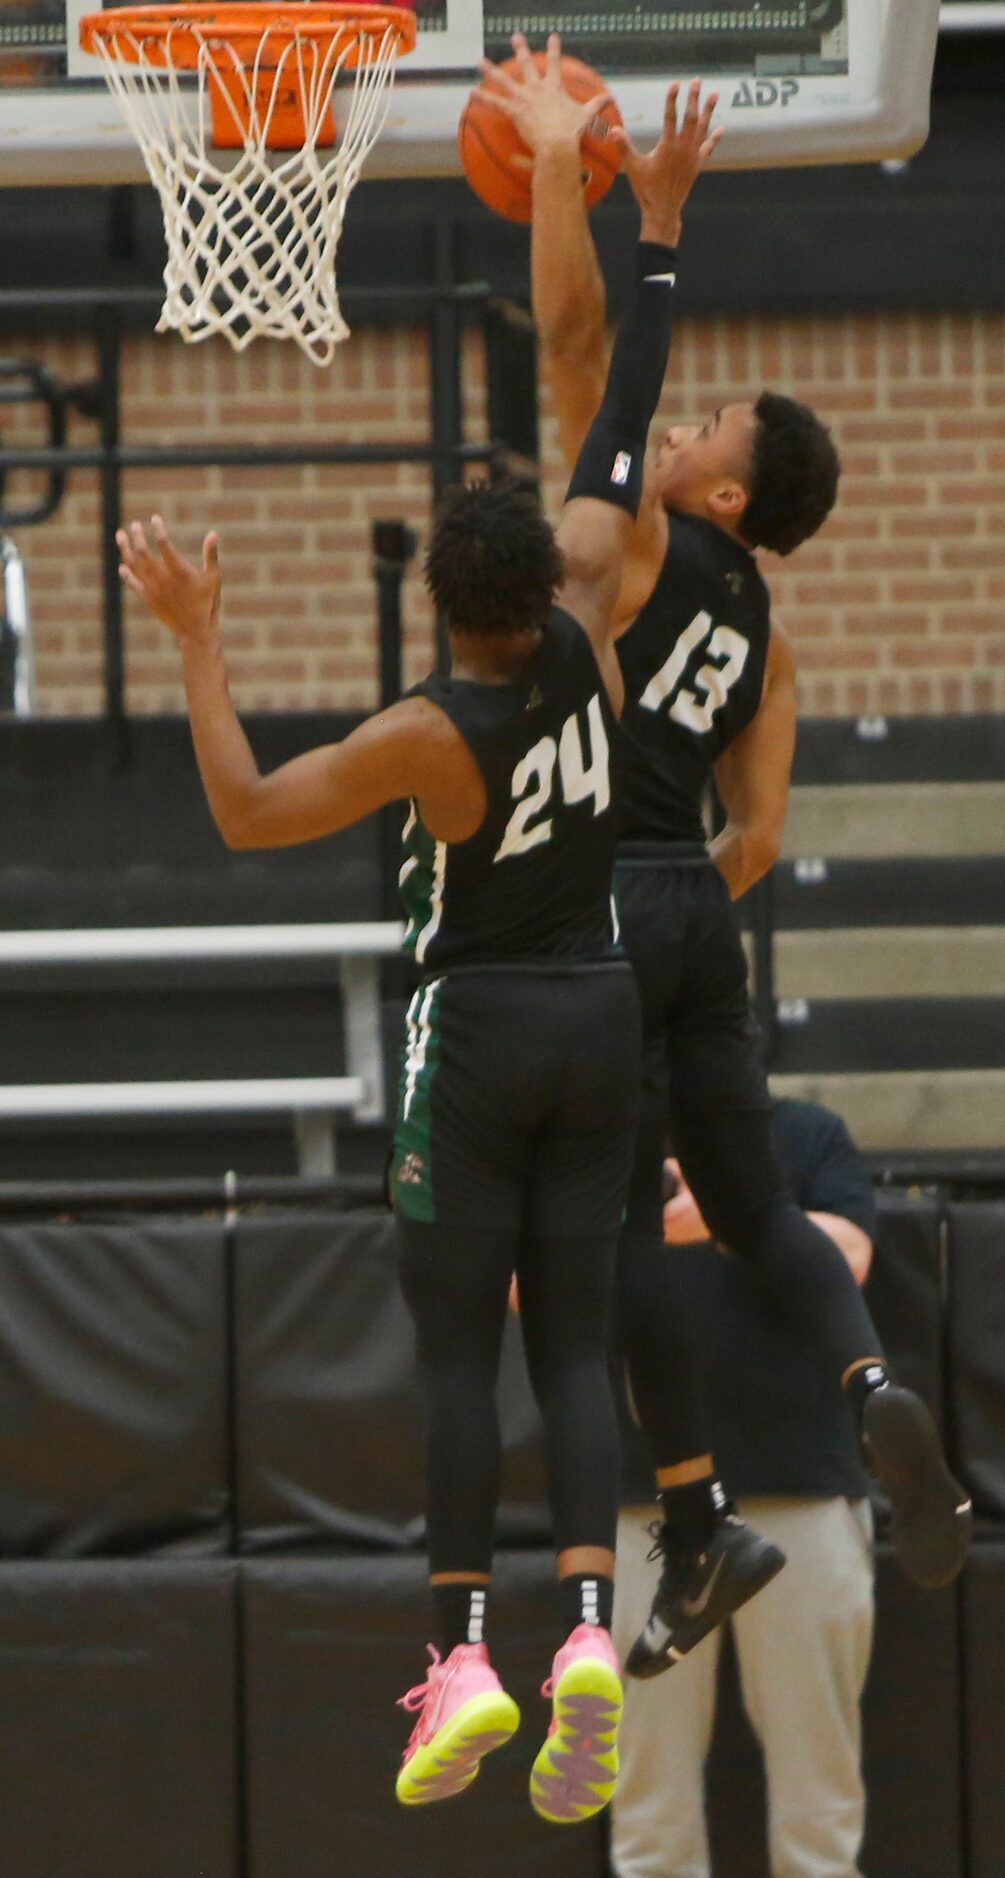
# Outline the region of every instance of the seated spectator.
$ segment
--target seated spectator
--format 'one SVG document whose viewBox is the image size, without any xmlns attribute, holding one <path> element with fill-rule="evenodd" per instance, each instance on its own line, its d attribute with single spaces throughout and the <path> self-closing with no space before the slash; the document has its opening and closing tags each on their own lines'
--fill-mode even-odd
<svg viewBox="0 0 1005 1878">
<path fill-rule="evenodd" d="M 787 1568 L 732 1619 L 744 1705 L 765 1757 L 771 1878 L 858 1878 L 865 1810 L 860 1743 L 860 1701 L 870 1658 L 873 1621 L 871 1514 L 852 1424 L 840 1387 L 788 1330 L 743 1263 L 714 1246 L 677 1163 L 670 1160 L 663 1230 L 705 1355 L 709 1412 L 720 1475 L 744 1519 L 787 1554 Z M 713 1731 L 720 1635 L 716 1632 L 656 1681 L 629 1682 L 621 1738 L 621 1772 L 613 1810 L 612 1863 L 616 1878 L 710 1878 L 703 1790 L 704 1765 Z M 869 1273 L 875 1217 L 869 1173 L 840 1118 L 815 1104 L 780 1100 L 774 1107 L 773 1130 L 786 1178 L 798 1203 L 843 1251 L 860 1285 Z M 650 1559 L 649 1523 L 659 1519 L 659 1506 L 634 1503 L 652 1497 L 651 1471 L 639 1441 L 627 1444 L 626 1497 L 618 1528 L 614 1639 L 622 1656 L 647 1618 L 659 1563 Z"/>
</svg>

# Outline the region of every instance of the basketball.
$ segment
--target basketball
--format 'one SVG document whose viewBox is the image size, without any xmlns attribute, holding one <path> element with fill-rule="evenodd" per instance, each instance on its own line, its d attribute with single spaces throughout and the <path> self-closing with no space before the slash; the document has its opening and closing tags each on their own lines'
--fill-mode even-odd
<svg viewBox="0 0 1005 1878">
<path fill-rule="evenodd" d="M 532 213 L 532 157 L 509 117 L 486 101 L 481 87 L 471 93 L 459 124 L 459 149 L 464 172 L 473 191 L 494 212 L 511 221 L 530 224 Z M 621 165 L 618 146 L 610 141 L 610 130 L 623 122 L 617 106 L 612 101 L 605 104 L 584 133 L 581 143 L 585 200 L 591 207 L 607 194 Z M 604 90 L 604 81 L 594 69 L 573 57 L 561 58 L 561 71 L 564 88 L 574 99 L 586 101 Z M 538 69 L 543 72 L 547 55 L 538 52 L 533 56 Z M 499 69 L 514 73 L 518 61 L 509 59 Z"/>
</svg>

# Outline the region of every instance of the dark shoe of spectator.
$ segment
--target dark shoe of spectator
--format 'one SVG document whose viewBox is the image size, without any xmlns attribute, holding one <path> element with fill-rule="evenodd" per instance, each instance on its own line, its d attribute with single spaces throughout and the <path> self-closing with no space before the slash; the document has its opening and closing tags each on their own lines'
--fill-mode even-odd
<svg viewBox="0 0 1005 1878">
<path fill-rule="evenodd" d="M 655 1542 L 649 1558 L 663 1557 L 663 1567 L 647 1624 L 630 1649 L 625 1665 L 628 1674 L 640 1679 L 654 1678 L 673 1665 L 773 1579 L 786 1563 L 782 1550 L 761 1538 L 728 1508 L 719 1518 L 713 1535 L 704 1552 L 684 1552 L 674 1546 L 666 1527 L 658 1522 L 650 1529 Z"/>
<path fill-rule="evenodd" d="M 973 1519 L 971 1500 L 946 1466 L 933 1418 L 918 1396 L 904 1388 L 889 1383 L 869 1393 L 863 1405 L 861 1427 L 862 1447 L 866 1463 L 888 1496 L 892 1507 L 892 1543 L 905 1573 L 922 1587 L 936 1588 L 950 1584 L 963 1567 L 972 1535 Z"/>
</svg>

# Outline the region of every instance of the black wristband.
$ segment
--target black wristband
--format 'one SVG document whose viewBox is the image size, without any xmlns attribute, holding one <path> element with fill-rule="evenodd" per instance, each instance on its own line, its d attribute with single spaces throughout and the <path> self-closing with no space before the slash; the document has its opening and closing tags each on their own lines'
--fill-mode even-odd
<svg viewBox="0 0 1005 1878">
<path fill-rule="evenodd" d="M 677 249 L 650 242 L 639 242 L 636 258 L 636 276 L 631 297 L 614 343 L 603 402 L 585 441 L 570 483 L 567 500 L 582 496 L 605 500 L 636 516 L 641 498 L 644 457 L 649 427 L 661 392 L 669 353 L 677 262 Z"/>
</svg>

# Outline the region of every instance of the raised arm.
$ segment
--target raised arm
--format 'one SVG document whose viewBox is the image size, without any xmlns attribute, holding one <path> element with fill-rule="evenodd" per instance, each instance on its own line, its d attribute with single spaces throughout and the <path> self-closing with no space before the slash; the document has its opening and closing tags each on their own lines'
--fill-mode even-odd
<svg viewBox="0 0 1005 1878">
<path fill-rule="evenodd" d="M 562 453 L 570 472 L 600 404 L 605 386 L 608 350 L 606 292 L 589 224 L 582 182 L 579 146 L 566 141 L 547 144 L 537 153 L 534 166 L 531 253 L 532 310 L 538 338 L 541 369 L 555 405 Z"/>
<path fill-rule="evenodd" d="M 485 60 L 482 67 L 485 78 L 484 96 L 511 117 L 533 157 L 533 207 L 531 249 L 532 301 L 543 366 L 555 396 L 563 453 L 570 472 L 603 396 L 607 357 L 605 288 L 590 231 L 581 178 L 580 141 L 584 130 L 607 96 L 604 92 L 584 106 L 575 102 L 562 88 L 560 74 L 561 43 L 557 33 L 548 38 L 546 71 L 540 75 L 523 34 L 514 34 L 512 42 L 517 63 L 516 79 Z"/>
<path fill-rule="evenodd" d="M 669 89 L 663 137 L 650 157 L 641 157 L 625 133 L 618 133 L 625 163 L 643 210 L 633 289 L 606 372 L 604 366 L 604 296 L 584 208 L 579 153 L 581 134 L 607 94 L 579 104 L 562 89 L 560 37 L 550 35 L 544 72 L 539 73 L 522 34 L 513 36 L 518 69 L 515 77 L 485 63 L 486 97 L 510 117 L 535 159 L 532 245 L 535 309 L 553 351 L 556 345 L 564 358 L 563 441 L 574 466 L 566 507 L 557 532 L 568 570 L 561 600 L 579 617 L 592 639 L 613 696 L 621 686 L 610 642 L 626 556 L 642 500 L 647 434 L 662 387 L 668 357 L 681 211 L 696 177 L 719 138 L 709 127 L 714 95 L 700 109 L 700 84 L 692 85 L 683 123 L 676 125 L 677 86 Z"/>
<path fill-rule="evenodd" d="M 716 784 L 728 821 L 710 845 L 711 857 L 726 880 L 733 900 L 738 898 L 772 867 L 781 850 L 796 732 L 795 663 L 787 638 L 776 626 L 771 628 L 762 700 L 753 720 L 728 746 L 714 767 Z"/>
<path fill-rule="evenodd" d="M 661 390 L 669 351 L 676 272 L 676 250 L 641 241 L 636 253 L 636 272 L 628 303 L 615 340 L 602 401 L 585 438 L 570 483 L 566 504 L 556 532 L 566 566 L 561 602 L 580 620 L 592 641 L 613 701 L 618 708 L 623 694 L 620 673 L 613 643 L 615 606 L 622 582 L 626 552 L 642 499 L 647 433 Z"/>
<path fill-rule="evenodd" d="M 588 221 L 578 147 L 555 145 L 539 153 L 534 169 L 531 256 L 532 310 L 538 337 L 541 368 L 552 397 L 558 421 L 560 446 L 568 468 L 573 465 L 603 396 L 608 349 L 606 291 Z"/>
<path fill-rule="evenodd" d="M 516 79 L 486 64 L 486 95 L 508 112 L 534 156 L 531 262 L 533 311 L 541 348 L 543 369 L 556 403 L 563 454 L 571 472 L 602 398 L 606 373 L 606 295 L 590 229 L 581 178 L 579 145 L 583 130 L 603 99 L 578 107 L 562 92 L 560 70 L 561 45 L 557 33 L 549 37 L 545 73 L 539 74 L 523 35 L 512 38 L 518 66 Z M 680 239 L 682 210 L 694 181 L 722 134 L 709 128 L 717 99 L 714 93 L 701 105 L 699 80 L 690 86 L 682 124 L 677 123 L 679 85 L 668 88 L 662 136 L 652 152 L 641 156 L 625 133 L 611 133 L 621 148 L 626 172 L 642 212 L 641 239 L 675 247 Z"/>
<path fill-rule="evenodd" d="M 485 812 L 484 786 L 471 751 L 443 713 L 423 698 L 407 699 L 364 721 L 343 742 L 317 747 L 263 776 L 239 721 L 230 694 L 219 630 L 221 584 L 215 533 L 205 537 L 201 567 L 193 566 L 175 550 L 159 516 L 152 519 L 153 545 L 138 522 L 118 533 L 122 579 L 171 631 L 179 645 L 195 753 L 211 813 L 226 844 L 233 848 L 274 848 L 308 842 L 353 824 L 388 803 L 417 796 L 426 825 L 441 840 L 464 840 L 476 831 Z"/>
</svg>

